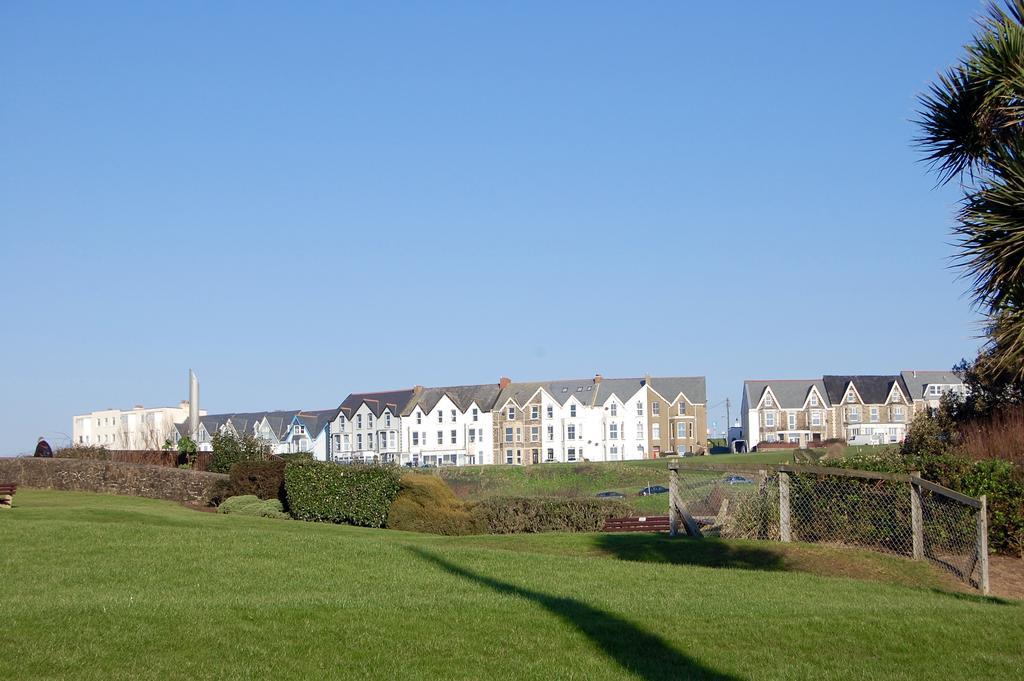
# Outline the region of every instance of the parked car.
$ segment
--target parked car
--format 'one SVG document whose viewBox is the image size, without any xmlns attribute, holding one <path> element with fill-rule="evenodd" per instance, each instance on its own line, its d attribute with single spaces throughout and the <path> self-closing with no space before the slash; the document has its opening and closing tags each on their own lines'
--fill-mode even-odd
<svg viewBox="0 0 1024 681">
<path fill-rule="evenodd" d="M 661 494 L 668 493 L 669 489 L 663 486 L 656 485 L 643 488 L 640 492 L 639 491 L 640 496 L 647 496 L 657 494 Z"/>
<path fill-rule="evenodd" d="M 729 485 L 748 484 L 753 484 L 752 480 L 741 475 L 734 475 L 736 474 L 727 476 L 724 480 L 724 483 Z"/>
<path fill-rule="evenodd" d="M 613 499 L 624 499 L 625 495 L 619 492 L 613 491 L 602 491 L 604 492 L 597 493 L 596 497 L 600 498 Z"/>
</svg>

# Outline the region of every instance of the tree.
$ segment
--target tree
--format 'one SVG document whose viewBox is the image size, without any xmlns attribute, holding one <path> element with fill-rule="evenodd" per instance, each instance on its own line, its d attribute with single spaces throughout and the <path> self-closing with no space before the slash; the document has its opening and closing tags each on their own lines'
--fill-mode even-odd
<svg viewBox="0 0 1024 681">
<path fill-rule="evenodd" d="M 991 3 L 985 16 L 979 19 L 979 31 L 965 47 L 966 54 L 958 64 L 944 72 L 920 99 L 922 106 L 919 122 L 922 132 L 917 141 L 943 184 L 959 178 L 965 193 L 957 218 L 956 234 L 961 250 L 957 262 L 972 283 L 974 303 L 987 315 L 985 361 L 978 368 L 995 376 L 1006 376 L 1011 380 L 1024 380 L 1024 0 L 1006 0 L 1005 7 Z"/>
<path fill-rule="evenodd" d="M 268 459 L 271 453 L 269 444 L 249 432 L 238 435 L 229 430 L 222 430 L 213 436 L 212 441 L 213 451 L 210 464 L 211 472 L 227 473 L 233 464 L 244 461 L 262 461 Z"/>
</svg>

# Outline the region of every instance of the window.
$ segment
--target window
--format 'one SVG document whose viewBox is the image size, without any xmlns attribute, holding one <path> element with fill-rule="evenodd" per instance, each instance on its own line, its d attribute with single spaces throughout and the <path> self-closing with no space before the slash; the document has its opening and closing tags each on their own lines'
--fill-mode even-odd
<svg viewBox="0 0 1024 681">
<path fill-rule="evenodd" d="M 571 403 L 570 408 L 570 416 L 571 418 L 575 418 L 577 416 L 577 412 L 576 405 Z"/>
<path fill-rule="evenodd" d="M 450 443 L 454 446 L 457 442 L 457 430 L 454 429 L 450 431 Z"/>
<path fill-rule="evenodd" d="M 516 443 L 517 442 L 521 442 L 522 440 L 522 430 L 520 427 L 516 427 L 515 432 Z"/>
<path fill-rule="evenodd" d="M 822 426 L 821 411 L 819 410 L 811 410 L 811 425 L 817 427 Z"/>
<path fill-rule="evenodd" d="M 450 418 L 451 422 L 456 422 L 456 418 L 457 412 L 455 409 L 451 409 L 453 410 L 450 410 Z"/>
<path fill-rule="evenodd" d="M 775 411 L 769 411 L 764 413 L 764 424 L 766 427 L 773 428 L 775 427 Z"/>
<path fill-rule="evenodd" d="M 391 427 L 392 423 L 391 413 L 386 413 L 385 416 L 385 426 L 387 427 Z"/>
<path fill-rule="evenodd" d="M 531 441 L 536 442 L 540 440 L 540 426 L 532 426 L 530 430 L 531 430 Z"/>
<path fill-rule="evenodd" d="M 614 439 L 612 440 L 618 439 L 618 424 L 613 422 L 609 424 L 609 439 Z"/>
<path fill-rule="evenodd" d="M 521 465 L 522 461 L 522 453 L 521 455 L 522 450 L 518 449 L 516 451 L 516 463 Z"/>
<path fill-rule="evenodd" d="M 790 412 L 788 415 L 788 429 L 792 430 L 797 428 L 797 414 Z"/>
<path fill-rule="evenodd" d="M 637 416 L 643 416 L 644 414 L 643 402 L 639 401 L 636 404 L 636 410 Z"/>
<path fill-rule="evenodd" d="M 554 439 L 554 427 L 550 425 L 548 426 L 547 427 L 547 438 L 550 440 Z"/>
<path fill-rule="evenodd" d="M 815 407 L 819 406 L 819 403 L 817 393 L 812 391 L 810 395 L 810 400 L 809 402 L 811 406 Z"/>
<path fill-rule="evenodd" d="M 443 412 L 439 409 L 437 412 L 437 422 L 439 423 L 443 423 Z"/>
<path fill-rule="evenodd" d="M 610 415 L 613 417 L 617 416 L 617 404 L 614 402 L 612 402 L 609 407 L 610 411 Z"/>
<path fill-rule="evenodd" d="M 395 431 L 391 431 L 388 433 L 389 439 L 389 447 L 393 450 L 396 446 L 396 441 L 397 435 Z"/>
<path fill-rule="evenodd" d="M 617 458 L 618 454 L 618 449 L 617 445 L 612 445 L 610 449 L 610 454 L 613 459 Z"/>
<path fill-rule="evenodd" d="M 892 420 L 895 422 L 902 422 L 904 419 L 904 408 L 901 406 L 893 406 L 892 409 Z"/>
<path fill-rule="evenodd" d="M 553 405 L 548 404 L 546 408 L 546 417 L 549 419 L 553 418 Z"/>
<path fill-rule="evenodd" d="M 656 440 L 660 440 L 660 424 L 655 422 L 652 426 L 652 439 Z"/>
<path fill-rule="evenodd" d="M 567 451 L 567 457 L 568 461 L 576 461 L 576 449 L 574 448 L 569 448 Z"/>
<path fill-rule="evenodd" d="M 547 451 L 547 456 L 546 461 L 550 462 L 554 461 L 554 451 L 552 448 L 548 448 Z"/>
<path fill-rule="evenodd" d="M 894 392 L 892 396 L 891 402 L 896 403 L 900 403 L 901 401 L 901 396 L 898 392 Z"/>
<path fill-rule="evenodd" d="M 567 440 L 576 440 L 576 429 L 575 425 L 569 425 L 567 428 Z"/>
<path fill-rule="evenodd" d="M 414 446 L 418 446 L 419 444 L 419 433 L 415 431 L 413 431 L 411 435 L 412 435 L 412 445 Z"/>
<path fill-rule="evenodd" d="M 653 416 L 660 416 L 660 401 L 653 401 L 651 405 L 651 411 Z"/>
<path fill-rule="evenodd" d="M 505 450 L 506 456 L 506 463 L 508 464 L 512 464 L 513 462 L 513 450 L 511 449 L 507 449 Z"/>
<path fill-rule="evenodd" d="M 686 426 L 685 422 L 677 422 L 676 427 L 676 434 L 677 438 L 686 438 Z"/>
<path fill-rule="evenodd" d="M 848 421 L 852 423 L 860 422 L 860 411 L 859 407 L 856 406 L 852 407 L 847 407 L 847 413 Z"/>
<path fill-rule="evenodd" d="M 942 396 L 942 390 L 941 386 L 937 385 L 929 385 L 929 395 L 934 396 Z"/>
<path fill-rule="evenodd" d="M 845 400 L 849 403 L 853 403 L 856 401 L 856 397 L 854 392 L 852 389 L 848 392 L 847 396 L 847 400 Z"/>
<path fill-rule="evenodd" d="M 416 424 L 419 425 L 422 423 L 422 414 L 418 409 L 415 415 L 416 419 Z"/>
<path fill-rule="evenodd" d="M 686 415 L 686 404 L 685 402 L 681 400 L 678 405 L 678 415 L 682 416 Z"/>
<path fill-rule="evenodd" d="M 516 416 L 516 410 L 514 406 L 509 406 L 507 410 L 507 420 L 515 420 Z"/>
<path fill-rule="evenodd" d="M 367 435 L 367 448 L 369 449 L 373 449 L 374 445 L 374 438 L 372 433 Z"/>
<path fill-rule="evenodd" d="M 479 418 L 479 409 L 477 408 L 473 408 L 472 413 L 472 421 L 477 422 Z"/>
<path fill-rule="evenodd" d="M 437 445 L 443 445 L 443 431 L 439 430 L 437 432 Z"/>
<path fill-rule="evenodd" d="M 357 449 L 362 451 L 363 447 L 363 435 L 361 434 L 357 434 L 357 440 L 356 438 L 357 445 Z"/>
<path fill-rule="evenodd" d="M 870 418 L 871 422 L 875 423 L 879 422 L 879 408 L 874 406 L 870 407 Z"/>
<path fill-rule="evenodd" d="M 362 416 L 361 414 L 357 414 L 357 419 L 356 424 L 357 422 L 357 428 L 362 428 L 363 421 Z"/>
<path fill-rule="evenodd" d="M 469 430 L 468 428 L 468 442 L 471 443 L 475 443 L 476 439 L 476 431 L 474 428 L 470 428 Z"/>
<path fill-rule="evenodd" d="M 643 423 L 639 422 L 637 424 L 637 439 L 644 440 L 644 427 Z"/>
<path fill-rule="evenodd" d="M 534 420 L 539 419 L 540 415 L 540 409 L 539 405 L 531 405 L 530 419 Z"/>
<path fill-rule="evenodd" d="M 764 406 L 766 407 L 770 407 L 774 406 L 772 397 L 770 394 L 766 394 L 764 398 Z"/>
<path fill-rule="evenodd" d="M 367 418 L 367 424 L 368 428 L 373 428 L 374 426 L 374 419 L 372 415 L 368 415 Z"/>
</svg>

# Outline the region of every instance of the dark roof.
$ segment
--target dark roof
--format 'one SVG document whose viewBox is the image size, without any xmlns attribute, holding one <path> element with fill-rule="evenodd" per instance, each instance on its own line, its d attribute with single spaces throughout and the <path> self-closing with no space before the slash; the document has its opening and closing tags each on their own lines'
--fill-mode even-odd
<svg viewBox="0 0 1024 681">
<path fill-rule="evenodd" d="M 586 379 L 549 381 L 542 387 L 561 405 L 565 404 L 570 397 L 575 396 L 578 401 L 587 407 L 595 404 L 601 383 L 595 383 L 593 378 Z"/>
<path fill-rule="evenodd" d="M 848 386 L 852 382 L 864 403 L 869 404 L 881 404 L 885 403 L 894 384 L 898 383 L 905 396 L 910 396 L 909 390 L 899 375 L 861 375 L 831 376 L 827 375 L 823 377 L 829 401 L 833 404 L 841 404 Z"/>
<path fill-rule="evenodd" d="M 369 393 L 352 393 L 344 400 L 339 409 L 348 418 L 355 414 L 364 402 L 375 416 L 379 417 L 389 406 L 394 415 L 400 415 L 410 400 L 414 397 L 415 393 L 413 389 L 400 390 Z"/>
<path fill-rule="evenodd" d="M 324 429 L 328 424 L 334 421 L 340 411 L 340 407 L 324 410 L 301 411 L 296 416 L 306 427 L 307 433 L 312 437 L 317 437 Z"/>
<path fill-rule="evenodd" d="M 698 404 L 706 403 L 706 381 L 704 376 L 698 377 L 651 377 L 650 386 L 661 395 L 669 400 L 674 401 L 681 392 L 691 403 Z"/>
<path fill-rule="evenodd" d="M 502 389 L 495 401 L 495 408 L 501 408 L 510 398 L 521 406 L 527 402 L 535 394 L 537 390 L 546 385 L 544 382 L 523 382 L 521 383 L 510 383 L 506 388 Z"/>
<path fill-rule="evenodd" d="M 278 440 L 284 438 L 294 418 L 300 412 L 297 410 L 276 410 L 278 411 L 266 412 L 263 416 Z"/>
<path fill-rule="evenodd" d="M 827 406 L 830 399 L 822 379 L 788 379 L 784 380 L 750 380 L 743 382 L 749 407 L 753 410 L 760 401 L 766 389 L 770 387 L 779 407 L 787 409 L 802 408 L 807 399 L 812 387 L 817 387 L 819 393 Z"/>
<path fill-rule="evenodd" d="M 459 410 L 465 413 L 474 402 L 480 409 L 486 412 L 492 409 L 500 391 L 499 384 L 484 384 L 478 385 L 439 387 L 426 388 L 419 391 L 408 403 L 400 414 L 407 417 L 417 406 L 424 412 L 430 412 L 444 396 L 449 397 Z"/>
<path fill-rule="evenodd" d="M 624 403 L 637 393 L 644 386 L 644 380 L 637 378 L 624 378 L 620 379 L 610 378 L 603 378 L 599 385 L 598 404 L 603 404 L 614 395 L 620 402 Z"/>
</svg>

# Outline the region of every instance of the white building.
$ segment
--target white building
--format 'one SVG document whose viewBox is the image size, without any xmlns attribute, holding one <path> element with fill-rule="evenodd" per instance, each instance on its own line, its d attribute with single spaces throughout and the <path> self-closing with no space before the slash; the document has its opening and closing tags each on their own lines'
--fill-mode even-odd
<svg viewBox="0 0 1024 681">
<path fill-rule="evenodd" d="M 901 372 L 901 376 L 908 389 L 916 411 L 921 411 L 924 407 L 933 410 L 937 410 L 943 396 L 950 393 L 962 396 L 966 395 L 967 389 L 961 378 L 951 371 L 931 371 L 907 370 Z"/>
<path fill-rule="evenodd" d="M 400 415 L 414 395 L 414 389 L 369 393 L 353 393 L 346 398 L 339 408 L 336 417 L 330 425 L 330 435 L 325 456 L 327 460 L 345 463 L 399 462 L 402 444 L 401 440 Z"/>
<path fill-rule="evenodd" d="M 493 427 L 492 408 L 500 390 L 499 384 L 425 388 L 416 387 L 413 397 L 401 414 L 400 461 L 414 466 L 425 465 L 472 465 L 493 463 Z"/>
<path fill-rule="evenodd" d="M 174 439 L 176 424 L 184 423 L 188 419 L 189 401 L 183 401 L 176 407 L 147 408 L 138 404 L 130 410 L 109 409 L 73 416 L 72 444 L 104 446 L 109 449 L 128 450 L 159 450 L 167 439 Z"/>
</svg>

